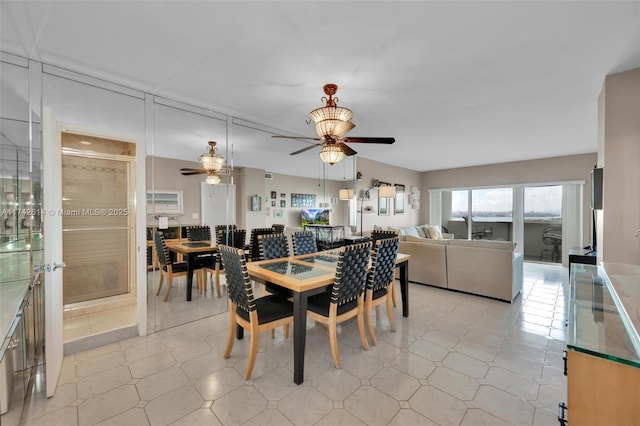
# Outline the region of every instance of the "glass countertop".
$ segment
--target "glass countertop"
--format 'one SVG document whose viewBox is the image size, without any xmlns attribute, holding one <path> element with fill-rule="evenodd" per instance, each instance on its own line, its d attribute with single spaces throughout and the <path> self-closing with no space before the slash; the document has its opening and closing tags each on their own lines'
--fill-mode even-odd
<svg viewBox="0 0 640 426">
<path fill-rule="evenodd" d="M 600 266 L 580 264 L 572 264 L 569 322 L 569 331 L 567 344 L 570 349 L 640 368 L 640 339 L 638 335 L 638 331 L 629 317 L 625 304 L 633 303 L 637 305 L 640 301 L 621 300 L 605 269 Z M 640 286 L 638 281 L 636 285 Z"/>
</svg>

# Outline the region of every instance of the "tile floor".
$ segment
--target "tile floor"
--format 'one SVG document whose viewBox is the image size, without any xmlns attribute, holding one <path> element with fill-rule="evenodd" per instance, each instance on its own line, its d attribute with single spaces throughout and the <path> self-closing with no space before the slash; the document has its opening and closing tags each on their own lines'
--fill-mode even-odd
<svg viewBox="0 0 640 426">
<path fill-rule="evenodd" d="M 138 337 L 65 357 L 56 395 L 48 400 L 39 392 L 24 404 L 23 425 L 269 425 L 556 425 L 558 401 L 566 400 L 566 379 L 562 372 L 562 353 L 565 335 L 567 272 L 566 267 L 526 262 L 523 294 L 512 304 L 419 285 L 410 286 L 410 317 L 404 319 L 396 308 L 397 333 L 390 332 L 384 311 L 376 325 L 379 344 L 367 351 L 361 350 L 355 323 L 346 323 L 339 335 L 342 369 L 332 367 L 327 331 L 308 323 L 305 382 L 297 387 L 292 380 L 292 341 L 279 334 L 273 339 L 263 332 L 252 380 L 243 379 L 249 339 L 236 342 L 229 360 L 222 359 L 228 319 L 225 313 L 142 337 Z"/>
</svg>

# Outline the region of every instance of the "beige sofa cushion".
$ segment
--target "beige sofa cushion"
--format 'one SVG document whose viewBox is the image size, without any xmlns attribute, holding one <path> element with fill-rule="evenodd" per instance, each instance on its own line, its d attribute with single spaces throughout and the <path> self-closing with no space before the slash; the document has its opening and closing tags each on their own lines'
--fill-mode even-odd
<svg viewBox="0 0 640 426">
<path fill-rule="evenodd" d="M 465 241 L 465 244 L 454 244 L 454 242 L 463 240 L 451 240 L 446 249 L 448 280 L 448 288 L 465 292 L 482 295 L 511 302 L 513 295 L 513 243 L 510 249 L 505 249 L 505 242 L 495 241 Z M 486 243 L 501 243 L 498 248 L 489 248 Z"/>
<path fill-rule="evenodd" d="M 425 240 L 428 242 L 401 241 L 399 247 L 399 253 L 412 255 L 409 261 L 409 280 L 413 282 L 432 285 L 443 288 L 447 288 L 447 271 L 446 248 L 445 244 L 432 243 L 431 240 Z M 408 236 L 407 238 L 417 238 Z"/>
<path fill-rule="evenodd" d="M 508 241 L 486 240 L 473 240 L 455 239 L 450 241 L 451 246 L 452 245 L 469 247 L 482 248 L 486 248 L 500 250 L 506 250 L 513 251 L 515 247 L 515 243 Z"/>
</svg>

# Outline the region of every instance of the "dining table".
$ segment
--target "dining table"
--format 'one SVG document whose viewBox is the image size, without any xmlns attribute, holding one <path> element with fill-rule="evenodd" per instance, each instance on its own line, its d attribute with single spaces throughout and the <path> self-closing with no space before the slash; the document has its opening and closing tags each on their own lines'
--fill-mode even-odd
<svg viewBox="0 0 640 426">
<path fill-rule="evenodd" d="M 304 377 L 304 365 L 306 334 L 308 297 L 324 292 L 333 283 L 339 256 L 340 249 L 331 249 L 314 253 L 283 258 L 251 262 L 247 264 L 248 273 L 253 280 L 265 284 L 275 285 L 290 291 L 293 297 L 294 313 L 293 331 L 294 349 L 294 383 L 299 384 L 303 383 Z M 410 255 L 404 254 L 397 254 L 396 267 L 399 271 L 399 276 L 403 318 L 409 316 L 408 269 Z M 236 338 L 243 339 L 243 327 L 236 327 Z"/>
<path fill-rule="evenodd" d="M 188 242 L 167 242 L 167 248 L 172 252 L 182 255 L 185 261 L 187 269 L 186 300 L 188 302 L 192 300 L 193 272 L 202 261 L 197 258 L 207 255 L 214 255 L 217 251 L 217 246 L 209 241 L 192 241 Z"/>
</svg>

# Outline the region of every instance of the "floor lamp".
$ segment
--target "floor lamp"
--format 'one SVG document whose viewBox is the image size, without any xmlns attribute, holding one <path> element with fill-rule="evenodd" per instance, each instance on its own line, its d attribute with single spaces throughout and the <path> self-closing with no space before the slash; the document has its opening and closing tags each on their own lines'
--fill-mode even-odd
<svg viewBox="0 0 640 426">
<path fill-rule="evenodd" d="M 396 194 L 395 186 L 384 185 L 370 187 L 364 192 L 361 199 L 360 214 L 360 236 L 363 236 L 363 213 L 364 209 L 363 204 L 364 204 L 364 200 L 370 197 L 370 191 L 374 189 L 378 189 L 378 198 L 394 198 Z"/>
</svg>

